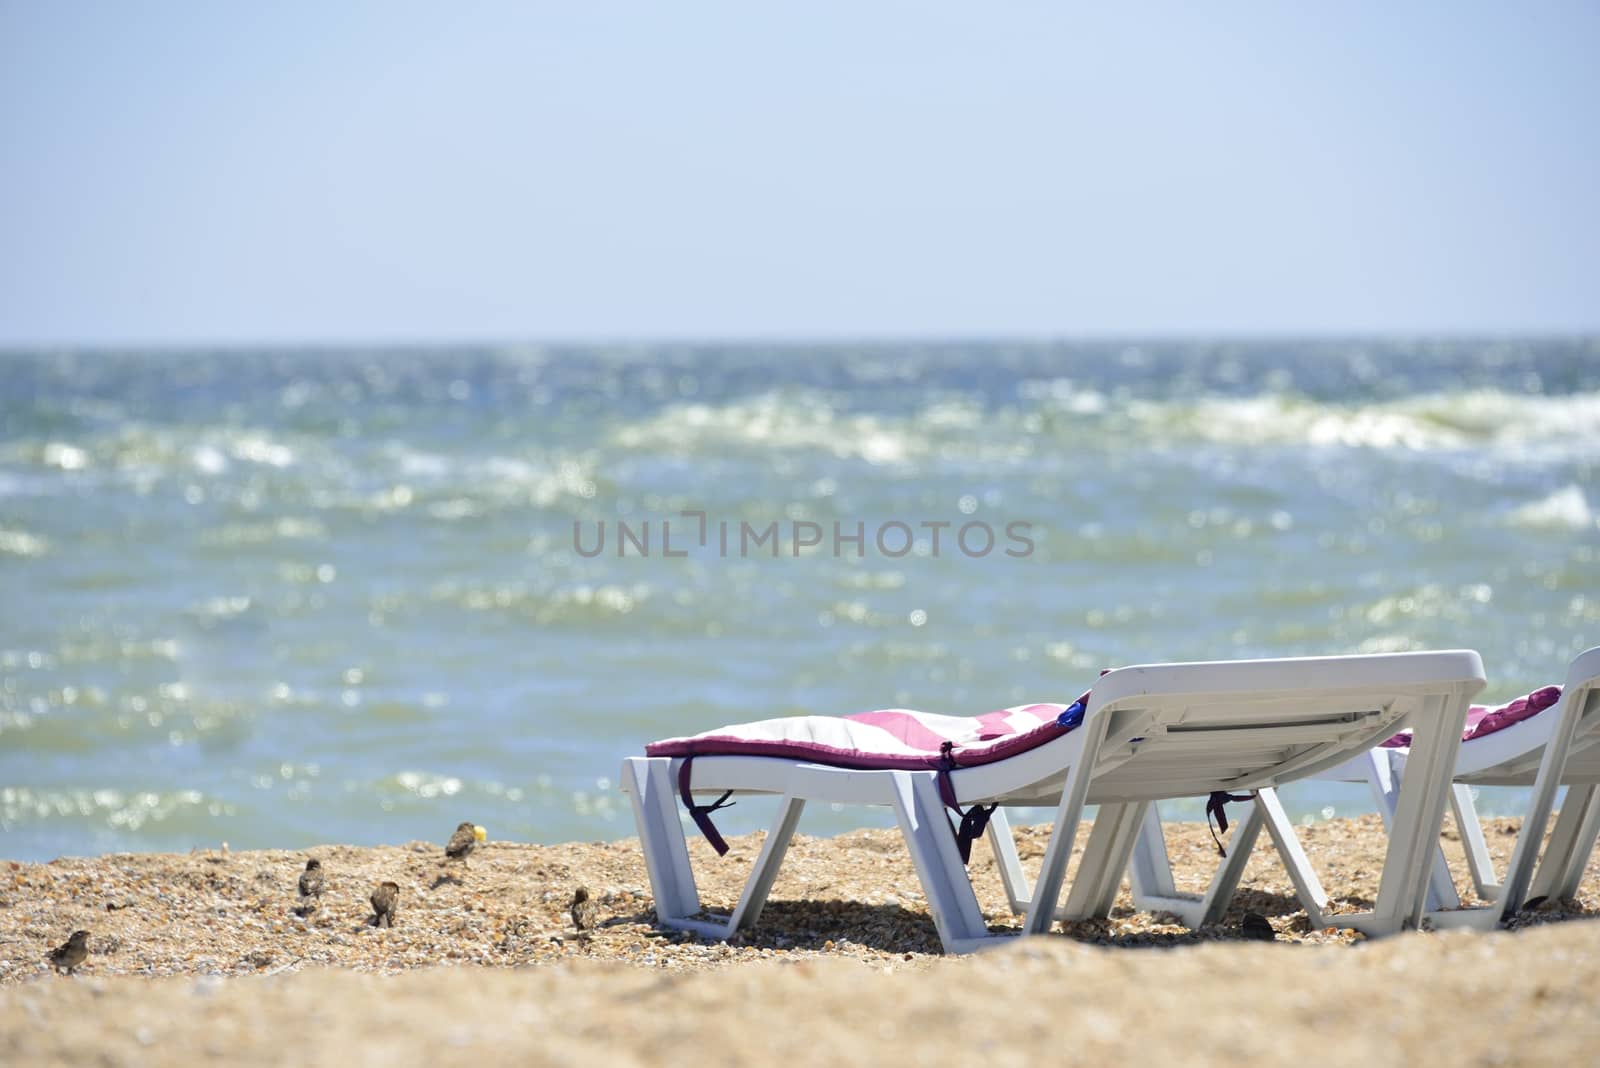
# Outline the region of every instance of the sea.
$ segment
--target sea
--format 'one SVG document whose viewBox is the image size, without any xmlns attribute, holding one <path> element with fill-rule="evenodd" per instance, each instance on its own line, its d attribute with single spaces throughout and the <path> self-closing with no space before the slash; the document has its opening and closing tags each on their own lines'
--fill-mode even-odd
<svg viewBox="0 0 1600 1068">
<path fill-rule="evenodd" d="M 106 852 L 442 841 L 462 819 L 485 825 L 492 840 L 616 840 L 634 833 L 618 764 L 652 740 L 752 719 L 901 707 L 970 715 L 1029 701 L 1072 701 L 1105 669 L 1132 663 L 1468 647 L 1482 652 L 1493 703 L 1560 680 L 1571 657 L 1600 639 L 1600 338 L 762 342 L 0 352 L 0 857 L 33 860 Z M 1308 821 L 1373 809 L 1364 788 L 1301 783 L 1284 791 L 1292 815 Z M 818 835 L 893 823 L 887 812 L 811 806 L 800 830 Z M 762 827 L 771 813 L 752 800 L 718 814 L 730 833 Z M 1488 813 L 1517 811 L 1518 791 L 1482 789 Z M 1198 801 L 1165 806 L 1173 818 L 1201 818 Z"/>
</svg>

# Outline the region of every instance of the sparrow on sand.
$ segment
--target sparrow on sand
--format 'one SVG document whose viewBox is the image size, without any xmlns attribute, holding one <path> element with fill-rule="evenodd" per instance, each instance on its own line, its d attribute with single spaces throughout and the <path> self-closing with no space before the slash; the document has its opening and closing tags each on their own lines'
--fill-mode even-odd
<svg viewBox="0 0 1600 1068">
<path fill-rule="evenodd" d="M 76 967 L 82 964 L 88 956 L 88 940 L 91 934 L 85 930 L 78 930 L 71 933 L 66 943 L 52 950 L 49 955 L 49 963 L 59 972 L 71 975 Z"/>
<path fill-rule="evenodd" d="M 298 892 L 300 904 L 300 912 L 304 914 L 314 911 L 324 890 L 324 877 L 320 860 L 310 858 L 298 880 Z"/>
<path fill-rule="evenodd" d="M 392 928 L 398 903 L 399 885 L 392 881 L 385 881 L 376 888 L 369 899 L 376 913 L 373 922 L 375 927 Z"/>
<path fill-rule="evenodd" d="M 447 860 L 465 863 L 468 857 L 478 845 L 486 839 L 486 831 L 470 822 L 462 822 L 455 830 L 445 848 L 445 855 Z"/>
<path fill-rule="evenodd" d="M 589 891 L 586 887 L 580 886 L 575 891 L 570 908 L 571 919 L 575 930 L 582 932 L 590 930 L 596 925 L 597 917 L 596 913 L 597 907 L 595 901 L 591 899 Z"/>
<path fill-rule="evenodd" d="M 1267 919 L 1258 913 L 1248 912 L 1243 917 L 1240 924 L 1240 933 L 1245 939 L 1264 941 L 1275 941 L 1276 937 L 1275 930 Z"/>
</svg>

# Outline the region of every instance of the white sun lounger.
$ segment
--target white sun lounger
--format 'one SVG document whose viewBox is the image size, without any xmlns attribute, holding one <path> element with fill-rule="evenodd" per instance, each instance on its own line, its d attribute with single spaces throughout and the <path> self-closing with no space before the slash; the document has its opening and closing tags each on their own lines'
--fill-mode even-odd
<svg viewBox="0 0 1600 1068">
<path fill-rule="evenodd" d="M 1462 909 L 1441 848 L 1434 848 L 1425 915 L 1436 926 L 1492 927 L 1534 898 L 1574 896 L 1600 832 L 1600 646 L 1583 652 L 1571 664 L 1556 705 L 1484 736 L 1463 741 L 1455 762 L 1450 797 L 1477 895 L 1494 906 Z M 1264 790 L 1229 844 L 1224 870 L 1241 872 L 1263 824 L 1267 827 L 1314 927 L 1331 921 L 1349 927 L 1349 917 L 1324 915 L 1328 899 L 1296 838 L 1293 827 L 1273 790 Z M 1143 829 L 1132 863 L 1135 903 L 1145 908 L 1167 907 L 1192 925 L 1216 920 L 1220 914 L 1215 901 L 1163 900 L 1170 893 L 1171 875 L 1161 837 L 1159 817 L 1152 815 Z M 1532 791 L 1504 882 L 1497 882 L 1471 792 L 1474 785 L 1532 786 Z M 1311 777 L 1318 779 L 1369 783 L 1391 833 L 1402 785 L 1415 772 L 1413 747 L 1378 748 Z M 1541 862 L 1534 870 L 1557 790 L 1563 784 L 1569 788 Z"/>
<path fill-rule="evenodd" d="M 1004 806 L 1056 805 L 1056 821 L 1031 895 L 999 808 L 986 827 L 1013 910 L 1026 913 L 1022 933 L 1045 933 L 1055 916 L 1083 807 L 1098 803 L 1100 810 L 1061 915 L 1071 918 L 1105 916 L 1113 902 L 1147 813 L 1155 800 L 1270 787 L 1338 766 L 1408 725 L 1414 732 L 1409 773 L 1398 795 L 1391 846 L 1371 925 L 1384 930 L 1419 921 L 1424 906 L 1431 843 L 1437 838 L 1469 700 L 1484 684 L 1481 660 L 1472 650 L 1360 656 L 1148 665 L 1118 669 L 1098 678 L 1075 729 L 1042 727 L 1024 732 L 1034 744 L 985 763 L 964 763 L 969 753 L 985 758 L 981 730 L 918 766 L 893 745 L 883 756 L 889 766 L 876 769 L 859 749 L 857 728 L 827 717 L 793 717 L 658 743 L 622 764 L 621 788 L 630 793 L 660 925 L 722 939 L 756 923 L 806 801 L 887 806 L 894 809 L 946 952 L 966 952 L 993 941 L 966 875 L 946 804 Z M 702 914 L 679 811 L 679 790 L 686 794 L 772 795 L 779 809 L 738 904 L 726 919 Z M 923 716 L 948 737 L 1001 714 L 968 721 Z M 703 826 L 710 807 L 699 806 L 694 819 Z"/>
</svg>

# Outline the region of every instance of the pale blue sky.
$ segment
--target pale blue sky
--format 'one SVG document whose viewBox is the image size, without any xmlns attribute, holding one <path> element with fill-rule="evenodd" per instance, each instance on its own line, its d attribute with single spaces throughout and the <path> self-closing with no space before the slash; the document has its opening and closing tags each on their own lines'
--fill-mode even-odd
<svg viewBox="0 0 1600 1068">
<path fill-rule="evenodd" d="M 1600 322 L 1600 3 L 971 4 L 833 3 L 504 4 L 68 2 L 0 0 L 0 344 L 1366 332 L 1594 331 Z"/>
</svg>

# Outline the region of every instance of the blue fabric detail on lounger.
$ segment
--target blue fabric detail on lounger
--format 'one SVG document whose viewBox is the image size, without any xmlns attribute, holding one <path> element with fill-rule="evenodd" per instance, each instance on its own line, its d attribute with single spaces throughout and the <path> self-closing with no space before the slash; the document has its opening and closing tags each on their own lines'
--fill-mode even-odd
<svg viewBox="0 0 1600 1068">
<path fill-rule="evenodd" d="M 1058 726 L 1068 729 L 1073 729 L 1081 725 L 1086 709 L 1086 702 L 1080 698 L 1061 712 L 1056 721 Z"/>
</svg>

